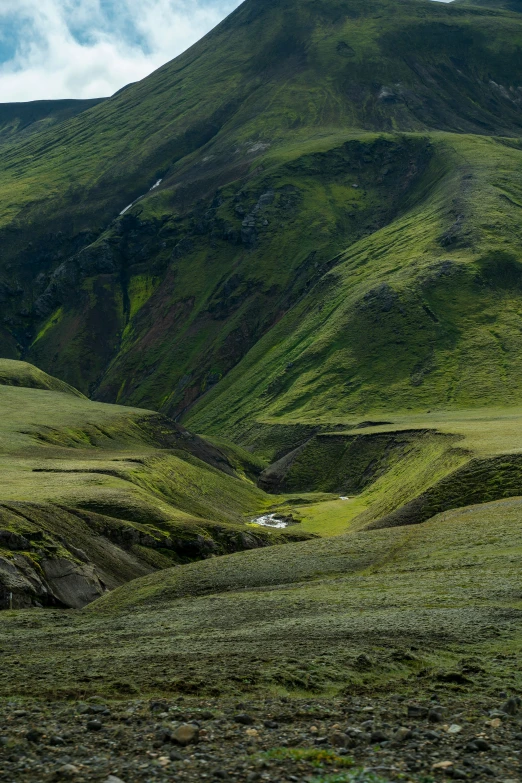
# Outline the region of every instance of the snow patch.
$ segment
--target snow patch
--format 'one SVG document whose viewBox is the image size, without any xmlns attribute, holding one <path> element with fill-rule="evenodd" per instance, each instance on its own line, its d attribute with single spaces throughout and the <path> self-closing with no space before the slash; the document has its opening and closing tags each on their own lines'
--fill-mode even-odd
<svg viewBox="0 0 522 783">
<path fill-rule="evenodd" d="M 127 211 L 146 195 L 147 194 L 143 194 L 136 199 L 119 213 L 120 216 L 124 215 Z M 158 179 L 154 185 L 149 189 L 149 193 L 150 192 L 159 187 L 159 186 L 163 180 L 162 179 Z"/>
</svg>

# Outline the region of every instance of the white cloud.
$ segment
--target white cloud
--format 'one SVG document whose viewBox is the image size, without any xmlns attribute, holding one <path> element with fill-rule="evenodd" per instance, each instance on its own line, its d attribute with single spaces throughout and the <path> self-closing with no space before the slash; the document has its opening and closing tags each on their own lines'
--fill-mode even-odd
<svg viewBox="0 0 522 783">
<path fill-rule="evenodd" d="M 43 99 L 100 97 L 110 95 L 126 84 L 141 79 L 188 48 L 240 4 L 241 0 L 15 0 L 0 0 L 0 37 L 4 28 L 12 36 L 16 27 L 16 54 L 0 66 L 0 103 Z"/>
</svg>

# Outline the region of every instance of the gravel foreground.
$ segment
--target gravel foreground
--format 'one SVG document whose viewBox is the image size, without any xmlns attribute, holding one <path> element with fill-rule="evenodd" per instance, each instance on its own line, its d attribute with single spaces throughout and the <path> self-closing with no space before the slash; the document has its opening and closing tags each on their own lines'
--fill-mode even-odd
<svg viewBox="0 0 522 783">
<path fill-rule="evenodd" d="M 96 696 L 85 702 L 51 703 L 11 701 L 0 703 L 0 779 L 6 783 L 64 780 L 116 783 L 179 781 L 196 782 L 313 781 L 319 783 L 377 783 L 394 780 L 423 782 L 451 780 L 496 781 L 503 783 L 521 783 L 522 707 L 520 698 L 501 693 L 479 700 L 444 694 L 416 702 L 394 695 L 374 699 L 359 697 L 332 700 L 280 698 L 230 703 L 184 698 L 173 700 L 134 700 L 110 702 Z"/>
</svg>

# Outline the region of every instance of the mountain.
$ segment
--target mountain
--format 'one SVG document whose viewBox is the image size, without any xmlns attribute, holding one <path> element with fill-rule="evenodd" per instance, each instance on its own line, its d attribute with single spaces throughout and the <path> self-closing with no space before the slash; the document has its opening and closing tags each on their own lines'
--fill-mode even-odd
<svg viewBox="0 0 522 783">
<path fill-rule="evenodd" d="M 411 0 L 364 2 L 357 0 L 248 1 L 194 47 L 144 80 L 65 122 L 11 143 L 0 161 L 0 296 L 3 314 L 0 350 L 7 358 L 24 358 L 97 399 L 154 408 L 183 419 L 199 431 L 240 435 L 261 418 L 304 422 L 349 420 L 376 411 L 520 402 L 519 240 L 522 72 L 522 17 L 508 8 Z"/>
</svg>

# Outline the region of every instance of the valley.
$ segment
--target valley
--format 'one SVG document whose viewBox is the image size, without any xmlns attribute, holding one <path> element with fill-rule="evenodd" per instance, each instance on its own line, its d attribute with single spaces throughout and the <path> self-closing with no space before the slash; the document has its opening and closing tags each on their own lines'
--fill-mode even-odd
<svg viewBox="0 0 522 783">
<path fill-rule="evenodd" d="M 522 8 L 517 0 L 439 3 L 413 0 L 247 0 L 202 40 L 146 78 L 102 99 L 0 104 L 0 778 L 10 783 L 174 783 L 381 783 L 516 782 L 522 777 L 522 524 Z"/>
</svg>

